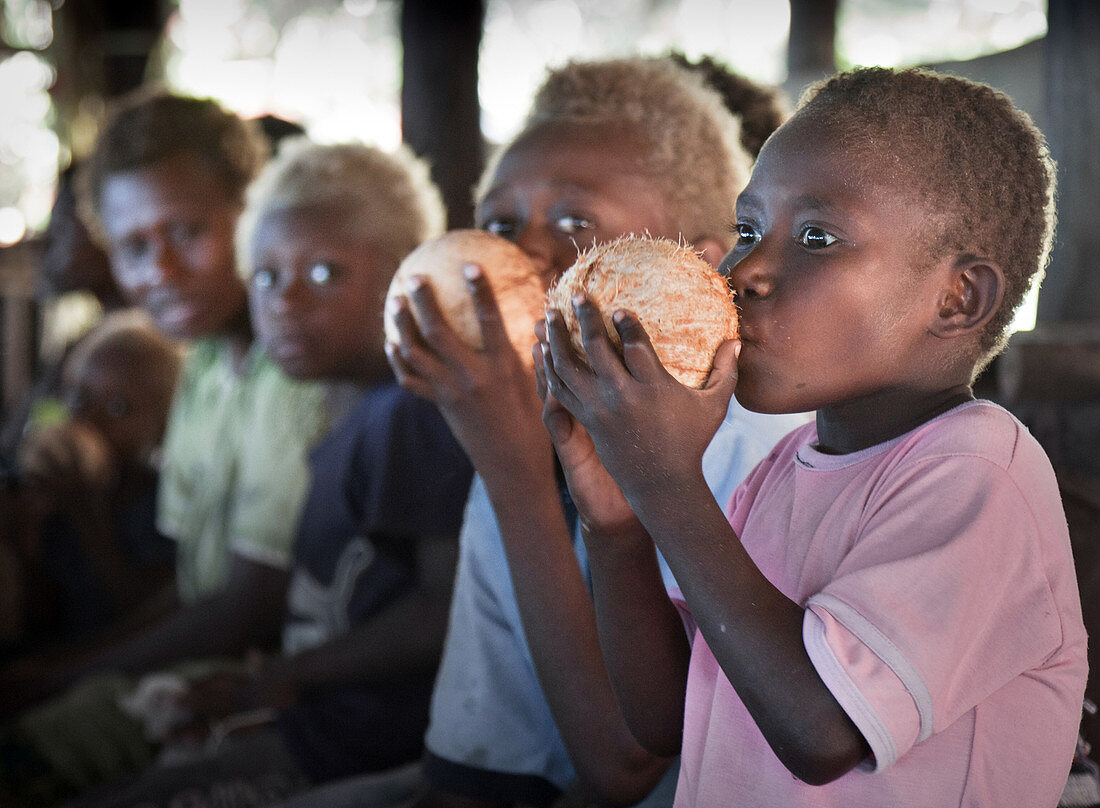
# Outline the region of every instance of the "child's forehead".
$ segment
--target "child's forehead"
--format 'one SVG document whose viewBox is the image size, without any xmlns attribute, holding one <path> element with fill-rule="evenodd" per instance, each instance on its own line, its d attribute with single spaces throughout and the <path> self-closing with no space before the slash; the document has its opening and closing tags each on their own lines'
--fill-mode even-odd
<svg viewBox="0 0 1100 808">
<path fill-rule="evenodd" d="M 761 151 L 745 194 L 750 197 L 760 192 L 761 186 L 778 183 L 800 195 L 821 199 L 874 196 L 896 199 L 905 198 L 912 204 L 920 195 L 913 192 L 921 185 L 920 175 L 932 167 L 921 168 L 918 160 L 907 161 L 904 152 L 887 136 L 860 134 L 845 126 L 829 125 L 829 121 L 807 116 L 793 119 L 779 128 Z"/>
<path fill-rule="evenodd" d="M 276 200 L 261 211 L 256 225 L 254 240 L 283 243 L 353 239 L 357 233 L 355 211 L 352 207 L 334 199 L 320 199 L 306 202 L 280 203 Z"/>
<path fill-rule="evenodd" d="M 561 121 L 550 121 L 531 127 L 515 139 L 505 150 L 494 167 L 479 202 L 528 182 L 539 181 L 581 189 L 597 190 L 607 183 L 644 174 L 648 146 L 638 129 L 622 123 L 606 121 L 589 123 Z"/>
<path fill-rule="evenodd" d="M 587 122 L 549 121 L 537 125 L 525 131 L 506 149 L 497 171 L 520 164 L 529 168 L 534 164 L 546 164 L 557 165 L 570 160 L 619 163 L 625 158 L 632 162 L 636 160 L 644 153 L 646 146 L 641 133 L 636 127 L 613 121 Z"/>
</svg>

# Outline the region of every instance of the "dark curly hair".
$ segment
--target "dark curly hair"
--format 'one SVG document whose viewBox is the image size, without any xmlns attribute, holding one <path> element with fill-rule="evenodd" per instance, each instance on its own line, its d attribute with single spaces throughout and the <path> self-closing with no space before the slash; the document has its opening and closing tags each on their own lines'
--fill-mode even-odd
<svg viewBox="0 0 1100 808">
<path fill-rule="evenodd" d="M 1005 346 L 1014 313 L 1033 284 L 1040 282 L 1048 260 L 1054 229 L 1055 167 L 1042 134 L 1027 114 L 1014 106 L 1009 96 L 982 83 L 920 69 L 861 68 L 834 76 L 806 89 L 794 117 L 810 116 L 838 133 L 846 148 L 857 149 L 872 165 L 887 165 L 893 176 L 913 189 L 924 206 L 931 211 L 928 245 L 931 259 L 951 253 L 990 260 L 1002 268 L 1005 278 L 1004 301 L 981 335 L 979 370 Z"/>
<path fill-rule="evenodd" d="M 106 180 L 113 174 L 149 167 L 180 153 L 193 154 L 207 164 L 221 181 L 230 197 L 243 202 L 245 189 L 260 169 L 268 153 L 267 141 L 260 127 L 224 109 L 214 100 L 177 95 L 160 89 L 142 89 L 122 98 L 106 120 L 78 178 L 77 190 L 81 216 L 97 238 L 104 239 L 100 211 L 101 193 Z"/>
<path fill-rule="evenodd" d="M 701 76 L 707 86 L 719 93 L 727 109 L 740 119 L 741 127 L 740 142 L 744 149 L 755 159 L 764 143 L 774 130 L 780 126 L 791 112 L 783 92 L 777 88 L 757 83 L 735 72 L 709 55 L 705 55 L 694 61 L 688 59 L 686 55 L 677 51 L 671 51 L 667 56 L 674 62 Z"/>
</svg>

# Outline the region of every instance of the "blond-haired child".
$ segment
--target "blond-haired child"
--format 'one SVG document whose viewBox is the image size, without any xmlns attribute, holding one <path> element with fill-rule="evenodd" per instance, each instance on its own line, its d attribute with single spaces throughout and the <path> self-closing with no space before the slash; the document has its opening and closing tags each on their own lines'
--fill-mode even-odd
<svg viewBox="0 0 1100 808">
<path fill-rule="evenodd" d="M 436 685 L 425 769 L 433 791 L 424 804 L 548 803 L 568 788 L 602 801 L 631 803 L 647 795 L 669 766 L 669 758 L 650 755 L 631 738 L 612 692 L 598 644 L 584 556 L 569 503 L 562 498 L 550 441 L 539 421 L 541 406 L 522 361 L 500 339 L 499 315 L 481 277 L 475 272 L 471 279 L 489 349 L 482 354 L 464 348 L 436 317 L 428 287 L 414 287 L 397 315 L 404 328 L 401 346 L 391 346 L 391 359 L 404 385 L 437 401 L 478 471 L 464 521 L 459 569 L 445 656 Z M 737 121 L 700 79 L 664 59 L 637 58 L 573 63 L 552 71 L 538 92 L 524 129 L 494 157 L 478 189 L 477 221 L 482 228 L 514 241 L 533 259 L 548 284 L 572 264 L 579 249 L 632 232 L 685 240 L 715 265 L 730 246 L 731 200 L 745 182 L 750 159 L 739 146 Z M 708 479 L 723 499 L 741 477 L 799 419 L 755 416 L 734 405 L 714 438 L 716 465 L 708 464 Z M 416 307 L 424 332 L 416 330 L 409 307 Z"/>
</svg>

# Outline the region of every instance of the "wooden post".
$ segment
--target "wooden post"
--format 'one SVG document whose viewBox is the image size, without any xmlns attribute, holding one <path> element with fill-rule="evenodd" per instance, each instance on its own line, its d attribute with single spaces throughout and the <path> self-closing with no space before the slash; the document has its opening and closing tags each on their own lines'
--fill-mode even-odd
<svg viewBox="0 0 1100 808">
<path fill-rule="evenodd" d="M 835 49 L 836 45 L 836 19 L 839 0 L 790 0 L 790 23 L 787 58 L 788 77 L 783 87 L 792 100 L 797 100 L 802 90 L 807 84 L 828 76 L 836 71 Z"/>
<path fill-rule="evenodd" d="M 448 227 L 470 227 L 473 223 L 472 191 L 480 175 L 484 161 L 478 93 L 478 58 L 485 8 L 481 0 L 450 0 L 446 4 L 430 0 L 405 0 L 402 7 L 403 79 L 401 93 L 403 139 L 419 155 L 428 159 L 432 166 L 432 176 L 440 187 L 448 212 Z"/>
<path fill-rule="evenodd" d="M 1100 47 L 1100 5 L 1092 0 L 1048 0 L 1048 16 L 1046 89 L 1047 99 L 1046 134 L 1054 157 L 1058 164 L 1058 221 L 1054 251 L 1038 304 L 1038 323 L 1043 324 L 1065 322 L 1100 321 L 1100 286 L 1096 274 L 1100 260 L 1100 197 L 1096 190 L 1100 183 L 1100 142 L 1095 135 L 1100 127 Z"/>
</svg>

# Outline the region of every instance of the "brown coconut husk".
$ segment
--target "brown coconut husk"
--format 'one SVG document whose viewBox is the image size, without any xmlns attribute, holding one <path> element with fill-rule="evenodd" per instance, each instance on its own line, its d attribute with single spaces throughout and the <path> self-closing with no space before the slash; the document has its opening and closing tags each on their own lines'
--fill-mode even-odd
<svg viewBox="0 0 1100 808">
<path fill-rule="evenodd" d="M 523 360 L 531 364 L 531 349 L 535 342 L 533 324 L 543 317 L 545 309 L 545 287 L 542 277 L 523 251 L 513 243 L 484 231 L 471 229 L 459 229 L 450 231 L 421 245 L 406 257 L 393 277 L 387 296 L 384 323 L 387 341 L 398 341 L 398 334 L 388 303 L 394 296 L 407 294 L 405 280 L 414 275 L 424 275 L 431 285 L 446 320 L 465 342 L 476 349 L 483 348 L 482 336 L 473 301 L 462 268 L 469 262 L 480 266 L 495 296 L 509 339 Z"/>
<path fill-rule="evenodd" d="M 718 346 L 724 341 L 737 336 L 738 321 L 732 293 L 723 277 L 690 248 L 667 239 L 627 236 L 586 250 L 551 288 L 547 296 L 547 309 L 554 308 L 560 311 L 570 332 L 572 345 L 580 357 L 585 358 L 579 325 L 570 300 L 579 293 L 585 292 L 600 308 L 611 341 L 621 353 L 621 342 L 611 319 L 615 311 L 621 309 L 633 311 L 645 329 L 662 364 L 682 384 L 696 388 L 702 387 L 708 378 Z"/>
</svg>

